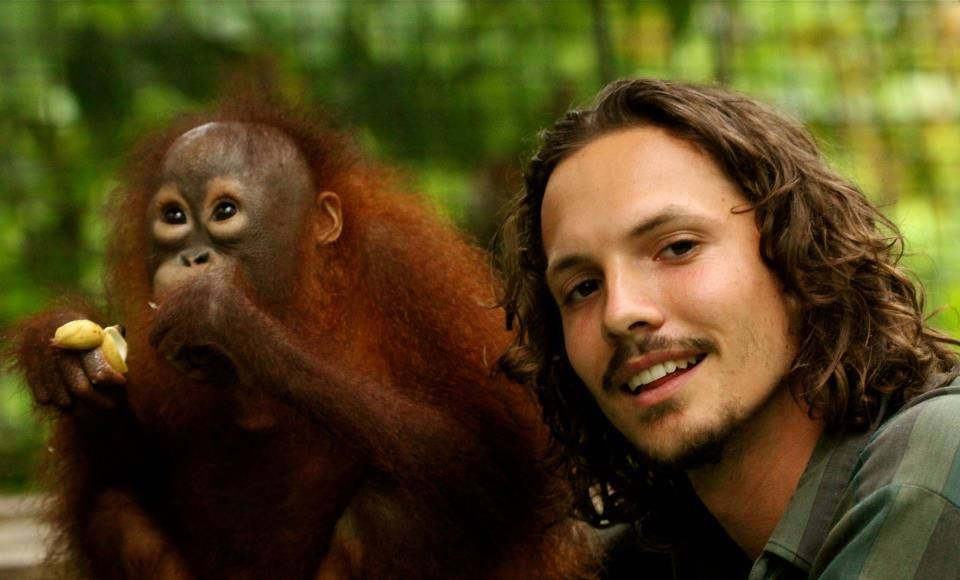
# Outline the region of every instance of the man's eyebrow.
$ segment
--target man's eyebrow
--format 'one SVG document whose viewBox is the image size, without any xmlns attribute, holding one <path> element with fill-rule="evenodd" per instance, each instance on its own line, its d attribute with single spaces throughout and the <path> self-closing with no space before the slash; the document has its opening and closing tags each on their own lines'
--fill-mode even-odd
<svg viewBox="0 0 960 580">
<path fill-rule="evenodd" d="M 665 226 L 677 224 L 695 226 L 708 224 L 717 220 L 698 213 L 690 211 L 687 207 L 675 204 L 671 204 L 663 208 L 661 212 L 652 216 L 636 225 L 630 232 L 629 237 L 634 238 L 642 236 L 650 233 Z"/>
<path fill-rule="evenodd" d="M 553 262 L 549 263 L 544 276 L 549 287 L 551 279 L 555 277 L 564 271 L 575 268 L 579 265 L 589 261 L 586 255 L 579 254 L 572 254 L 563 257 Z"/>
<path fill-rule="evenodd" d="M 685 206 L 674 204 L 666 206 L 659 212 L 635 225 L 629 232 L 629 238 L 637 238 L 648 234 L 662 227 L 679 222 L 699 224 L 710 220 L 691 212 Z M 589 258 L 582 254 L 571 254 L 562 257 L 548 264 L 545 274 L 545 278 L 549 284 L 551 278 L 566 270 L 574 268 L 585 262 L 589 262 Z"/>
<path fill-rule="evenodd" d="M 629 234 L 631 238 L 641 236 L 649 233 L 662 226 L 681 219 L 690 217 L 692 215 L 681 206 L 677 205 L 668 205 L 660 212 L 652 216 L 641 222 L 632 228 Z"/>
</svg>

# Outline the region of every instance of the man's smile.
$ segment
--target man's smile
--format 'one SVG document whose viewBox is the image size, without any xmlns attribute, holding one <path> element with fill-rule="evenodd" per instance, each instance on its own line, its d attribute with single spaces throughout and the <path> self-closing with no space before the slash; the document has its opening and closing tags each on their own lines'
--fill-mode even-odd
<svg viewBox="0 0 960 580">
<path fill-rule="evenodd" d="M 633 394 L 654 389 L 668 381 L 676 375 L 685 373 L 687 369 L 696 366 L 706 355 L 696 355 L 667 361 L 654 364 L 635 375 L 625 384 L 624 388 Z"/>
</svg>

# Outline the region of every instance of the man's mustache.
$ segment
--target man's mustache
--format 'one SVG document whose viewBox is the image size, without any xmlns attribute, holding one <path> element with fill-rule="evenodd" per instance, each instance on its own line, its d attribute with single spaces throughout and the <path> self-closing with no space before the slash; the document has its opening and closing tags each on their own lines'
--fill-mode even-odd
<svg viewBox="0 0 960 580">
<path fill-rule="evenodd" d="M 704 337 L 690 337 L 675 339 L 660 335 L 643 335 L 619 342 L 603 375 L 603 389 L 608 392 L 620 387 L 614 384 L 614 378 L 622 366 L 630 359 L 653 352 L 668 350 L 692 350 L 698 353 L 711 354 L 717 352 L 717 347 L 713 341 Z"/>
</svg>

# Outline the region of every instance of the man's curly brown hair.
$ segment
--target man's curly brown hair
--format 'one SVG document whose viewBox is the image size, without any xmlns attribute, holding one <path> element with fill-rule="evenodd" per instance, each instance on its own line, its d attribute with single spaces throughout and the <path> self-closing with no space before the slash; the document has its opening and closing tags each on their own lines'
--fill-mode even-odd
<svg viewBox="0 0 960 580">
<path fill-rule="evenodd" d="M 540 147 L 525 172 L 525 190 L 513 202 L 499 236 L 502 269 L 507 277 L 502 299 L 509 325 L 517 327 L 516 339 L 499 361 L 503 370 L 535 391 L 558 448 L 557 461 L 572 483 L 576 494 L 575 514 L 596 526 L 642 521 L 644 535 L 653 541 L 670 538 L 670 512 L 686 494 L 683 474 L 649 464 L 609 422 L 570 365 L 565 353 L 559 311 L 545 284 L 546 259 L 541 236 L 540 212 L 546 185 L 554 168 L 571 154 L 603 135 L 633 127 L 654 126 L 693 144 L 709 156 L 738 188 L 755 212 L 763 258 L 800 309 L 799 352 L 782 384 L 789 385 L 831 432 L 864 430 L 878 417 L 882 400 L 891 409 L 931 387 L 949 382 L 958 372 L 957 340 L 931 328 L 924 317 L 923 290 L 899 264 L 904 244 L 898 228 L 866 199 L 858 187 L 829 168 L 811 137 L 799 124 L 749 98 L 718 88 L 655 80 L 620 80 L 607 86 L 588 109 L 570 111 L 540 136 Z"/>
</svg>

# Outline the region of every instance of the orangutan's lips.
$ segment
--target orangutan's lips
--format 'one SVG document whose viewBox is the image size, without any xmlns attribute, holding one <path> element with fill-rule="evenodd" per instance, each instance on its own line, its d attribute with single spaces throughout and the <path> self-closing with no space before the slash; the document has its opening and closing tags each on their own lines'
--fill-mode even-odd
<svg viewBox="0 0 960 580">
<path fill-rule="evenodd" d="M 674 375 L 686 372 L 701 362 L 707 355 L 699 355 L 676 360 L 666 361 L 656 364 L 642 371 L 638 374 L 631 378 L 625 386 L 630 393 L 635 394 L 656 386 L 660 384 L 661 379 L 668 378 Z"/>
</svg>

